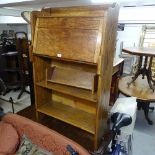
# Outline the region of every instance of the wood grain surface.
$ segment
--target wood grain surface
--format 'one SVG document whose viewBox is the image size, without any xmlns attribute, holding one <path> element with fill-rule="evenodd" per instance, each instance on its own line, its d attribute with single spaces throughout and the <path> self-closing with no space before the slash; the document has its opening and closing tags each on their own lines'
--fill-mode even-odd
<svg viewBox="0 0 155 155">
<path fill-rule="evenodd" d="M 128 47 L 126 48 L 121 49 L 124 51 L 122 52 L 124 52 L 135 55 L 144 56 L 155 56 L 155 48 L 151 48 L 139 47 L 138 48 L 132 47 Z"/>
<path fill-rule="evenodd" d="M 52 67 L 47 69 L 47 81 L 54 83 L 55 83 L 71 86 L 75 87 L 89 90 L 93 90 L 93 83 L 95 75 L 94 73 L 86 72 L 78 70 L 72 69 L 68 69 L 57 67 Z M 86 80 L 83 80 L 84 79 Z"/>
<path fill-rule="evenodd" d="M 119 82 L 119 90 L 124 94 L 128 96 L 138 97 L 136 98 L 138 99 L 150 101 L 155 101 L 155 92 L 152 91 L 152 89 L 150 89 L 149 85 L 147 81 L 147 80 L 146 76 L 145 79 L 142 79 L 142 76 L 140 76 L 135 80 L 137 81 L 133 82 L 128 88 L 127 82 L 130 82 L 132 80 L 132 76 L 128 76 L 121 78 Z"/>
<path fill-rule="evenodd" d="M 90 113 L 87 113 L 81 110 L 73 108 L 70 106 L 69 106 L 59 103 L 52 101 L 54 102 L 49 102 L 45 104 L 37 109 L 38 111 L 53 117 L 63 121 L 72 125 L 80 128 L 93 134 L 95 133 L 94 127 L 95 121 L 95 115 Z M 75 114 L 76 112 L 76 116 Z"/>
<path fill-rule="evenodd" d="M 111 82 L 113 70 L 113 59 L 115 48 L 117 27 L 118 15 L 118 5 L 114 4 L 107 5 L 87 6 L 80 7 L 53 8 L 43 9 L 42 11 L 32 12 L 32 40 L 33 38 L 32 46 L 33 64 L 34 74 L 35 92 L 36 102 L 35 100 L 36 108 L 36 113 L 38 116 L 43 114 L 48 115 L 84 130 L 92 134 L 94 143 L 94 150 L 99 147 L 102 137 L 106 134 L 109 129 L 108 122 L 108 114 Z M 46 82 L 46 72 L 47 68 L 55 66 L 59 68 L 63 68 L 63 70 L 51 74 L 52 82 Z"/>
<path fill-rule="evenodd" d="M 82 17 L 76 18 L 47 18 L 43 17 L 45 18 L 37 18 L 36 24 L 35 35 L 33 50 L 34 53 L 42 54 L 56 57 L 69 59 L 74 60 L 82 61 L 95 62 L 97 61 L 100 49 L 97 48 L 100 47 L 101 43 L 101 29 L 102 25 L 101 18 L 80 18 Z M 43 41 L 46 40 L 46 42 Z"/>
</svg>

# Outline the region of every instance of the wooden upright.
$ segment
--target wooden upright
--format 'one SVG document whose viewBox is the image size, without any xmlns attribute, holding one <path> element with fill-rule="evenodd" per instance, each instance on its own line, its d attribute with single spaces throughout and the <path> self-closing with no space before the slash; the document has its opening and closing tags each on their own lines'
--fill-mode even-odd
<svg viewBox="0 0 155 155">
<path fill-rule="evenodd" d="M 82 129 L 92 134 L 94 138 L 94 145 L 96 149 L 99 145 L 102 137 L 108 128 L 107 119 L 108 121 L 108 112 L 111 82 L 113 66 L 113 57 L 115 49 L 118 14 L 118 6 L 115 4 L 109 4 L 109 5 L 74 7 L 44 9 L 41 11 L 36 11 L 32 12 L 31 20 L 32 28 L 32 49 L 31 58 L 33 62 L 35 93 L 35 103 L 37 116 L 40 114 L 45 114 Z"/>
</svg>

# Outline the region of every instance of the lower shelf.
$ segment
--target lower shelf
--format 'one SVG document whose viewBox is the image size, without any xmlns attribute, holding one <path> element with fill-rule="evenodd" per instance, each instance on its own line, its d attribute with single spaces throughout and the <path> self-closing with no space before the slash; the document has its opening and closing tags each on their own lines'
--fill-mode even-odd
<svg viewBox="0 0 155 155">
<path fill-rule="evenodd" d="M 82 129 L 90 133 L 95 134 L 95 114 L 88 113 L 84 111 L 77 109 L 67 105 L 61 104 L 63 103 L 54 102 L 50 102 L 48 103 L 43 105 L 37 108 L 37 111 L 53 117 L 67 123 Z"/>
</svg>

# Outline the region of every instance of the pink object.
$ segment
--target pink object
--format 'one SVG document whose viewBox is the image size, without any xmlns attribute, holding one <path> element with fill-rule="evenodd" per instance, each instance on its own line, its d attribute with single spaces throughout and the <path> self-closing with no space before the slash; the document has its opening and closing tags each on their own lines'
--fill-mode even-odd
<svg viewBox="0 0 155 155">
<path fill-rule="evenodd" d="M 0 155 L 11 154 L 15 153 L 16 150 L 19 143 L 19 137 L 15 128 L 10 124 L 2 122 L 0 122 Z"/>
<path fill-rule="evenodd" d="M 54 153 L 56 155 L 65 155 L 66 153 L 66 147 L 67 145 L 71 145 L 73 149 L 77 151 L 81 155 L 90 155 L 88 151 L 86 150 L 81 146 L 73 141 L 54 131 L 42 125 L 28 119 L 18 115 L 9 113 L 11 114 L 9 114 L 5 115 L 2 119 L 2 121 L 8 123 L 12 124 L 17 131 L 19 136 L 20 136 L 20 139 L 24 133 L 28 138 L 30 138 L 33 143 L 38 145 L 43 148 Z"/>
</svg>

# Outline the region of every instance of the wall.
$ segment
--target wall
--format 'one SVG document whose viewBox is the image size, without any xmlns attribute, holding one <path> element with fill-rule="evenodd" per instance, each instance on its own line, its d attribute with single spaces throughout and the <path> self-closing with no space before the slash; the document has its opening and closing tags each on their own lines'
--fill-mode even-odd
<svg viewBox="0 0 155 155">
<path fill-rule="evenodd" d="M 121 51 L 121 44 L 123 41 L 123 47 L 128 47 L 139 46 L 140 37 L 142 30 L 142 26 L 145 24 L 125 24 L 124 31 L 118 31 L 117 40 L 116 53 L 116 57 L 118 57 L 120 55 Z"/>
<path fill-rule="evenodd" d="M 14 24 L 12 23 L 17 24 L 26 24 L 26 22 L 22 17 L 10 16 L 4 16 L 0 15 L 0 23 L 3 24 Z"/>
<path fill-rule="evenodd" d="M 118 57 L 120 56 L 122 52 L 122 48 L 125 47 L 138 47 L 140 42 L 140 38 L 142 30 L 142 28 L 143 24 L 125 24 L 124 31 L 118 31 L 116 52 L 115 54 L 117 58 Z M 124 64 L 124 68 L 123 72 L 127 74 L 131 74 L 129 73 L 133 72 L 133 64 L 135 63 L 136 59 L 136 57 L 132 55 L 124 56 L 122 55 L 125 60 Z"/>
<path fill-rule="evenodd" d="M 28 31 L 27 24 L 0 24 L 0 34 L 1 34 L 3 30 L 15 30 L 13 31 L 18 32 L 22 31 L 28 33 Z"/>
<path fill-rule="evenodd" d="M 119 17 L 119 23 L 146 23 L 150 24 L 155 23 L 155 6 L 140 6 L 138 7 L 122 7 L 120 8 Z"/>
</svg>

